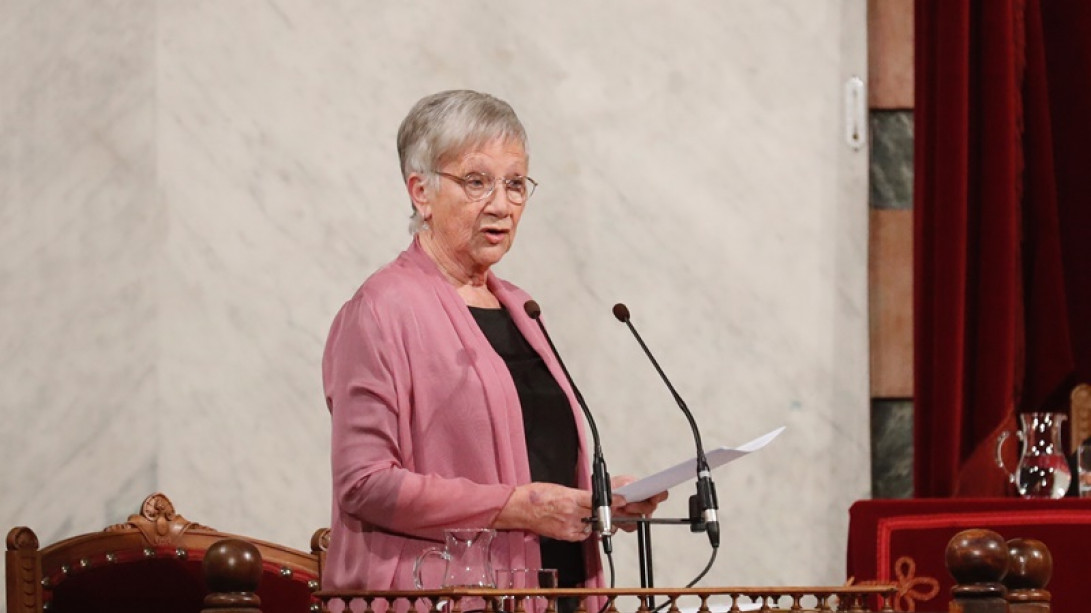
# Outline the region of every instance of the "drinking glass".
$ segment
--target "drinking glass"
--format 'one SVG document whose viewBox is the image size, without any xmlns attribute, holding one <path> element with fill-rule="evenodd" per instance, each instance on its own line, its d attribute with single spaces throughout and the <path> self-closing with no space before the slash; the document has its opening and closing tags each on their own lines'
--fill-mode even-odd
<svg viewBox="0 0 1091 613">
<path fill-rule="evenodd" d="M 558 587 L 557 569 L 529 568 L 509 568 L 496 570 L 496 585 L 498 589 L 522 590 L 545 589 Z M 501 600 L 501 610 L 511 613 L 518 611 L 545 611 L 548 604 L 548 598 L 543 596 L 520 595 L 516 596 L 506 595 Z"/>
<path fill-rule="evenodd" d="M 1091 497 L 1091 438 L 1088 438 L 1079 445 L 1077 452 L 1078 497 L 1085 498 Z"/>
</svg>

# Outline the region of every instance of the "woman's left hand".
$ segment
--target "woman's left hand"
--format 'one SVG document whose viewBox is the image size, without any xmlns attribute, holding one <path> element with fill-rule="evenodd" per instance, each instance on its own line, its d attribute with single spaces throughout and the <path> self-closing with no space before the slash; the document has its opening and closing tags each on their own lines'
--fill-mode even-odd
<svg viewBox="0 0 1091 613">
<path fill-rule="evenodd" d="M 614 494 L 612 498 L 611 511 L 616 514 L 627 516 L 649 516 L 654 513 L 659 503 L 668 498 L 668 492 L 664 491 L 642 501 L 629 502 L 622 496 Z M 611 478 L 611 490 L 616 489 L 635 481 L 635 476 L 623 475 Z M 618 526 L 628 532 L 635 530 L 636 524 L 632 523 L 623 523 Z"/>
</svg>

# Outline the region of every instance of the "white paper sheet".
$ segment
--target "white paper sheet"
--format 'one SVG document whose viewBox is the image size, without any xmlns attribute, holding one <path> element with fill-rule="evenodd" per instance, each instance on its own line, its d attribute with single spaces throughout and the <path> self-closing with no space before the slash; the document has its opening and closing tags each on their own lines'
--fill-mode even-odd
<svg viewBox="0 0 1091 613">
<path fill-rule="evenodd" d="M 696 457 L 695 457 L 619 488 L 614 489 L 612 493 L 624 496 L 629 503 L 644 500 L 660 492 L 666 491 L 678 484 L 694 480 L 696 476 Z M 786 427 L 782 426 L 774 430 L 735 448 L 720 447 L 711 451 L 706 451 L 706 456 L 710 469 L 714 469 L 762 448 L 778 436 Z"/>
</svg>

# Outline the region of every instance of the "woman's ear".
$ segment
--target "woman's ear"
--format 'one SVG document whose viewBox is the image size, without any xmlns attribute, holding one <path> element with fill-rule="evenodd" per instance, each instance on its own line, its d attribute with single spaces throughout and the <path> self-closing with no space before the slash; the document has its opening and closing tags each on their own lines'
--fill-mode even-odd
<svg viewBox="0 0 1091 613">
<path fill-rule="evenodd" d="M 423 221 L 429 221 L 432 215 L 430 192 L 427 182 L 424 176 L 418 173 L 411 173 L 406 182 L 407 190 L 414 206 Z"/>
</svg>

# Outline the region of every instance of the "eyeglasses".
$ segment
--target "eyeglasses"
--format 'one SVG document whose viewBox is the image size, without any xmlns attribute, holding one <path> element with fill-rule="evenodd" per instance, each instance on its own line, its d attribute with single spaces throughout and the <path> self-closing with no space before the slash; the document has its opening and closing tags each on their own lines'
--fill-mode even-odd
<svg viewBox="0 0 1091 613">
<path fill-rule="evenodd" d="M 537 185 L 536 181 L 527 176 L 518 176 L 510 179 L 501 177 L 495 178 L 488 173 L 471 172 L 461 177 L 436 170 L 432 170 L 435 174 L 453 181 L 460 185 L 469 199 L 476 202 L 490 197 L 494 192 L 498 181 L 504 184 L 507 197 L 510 202 L 517 205 L 523 205 L 534 192 Z"/>
</svg>

